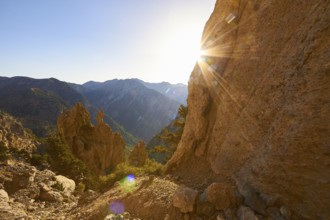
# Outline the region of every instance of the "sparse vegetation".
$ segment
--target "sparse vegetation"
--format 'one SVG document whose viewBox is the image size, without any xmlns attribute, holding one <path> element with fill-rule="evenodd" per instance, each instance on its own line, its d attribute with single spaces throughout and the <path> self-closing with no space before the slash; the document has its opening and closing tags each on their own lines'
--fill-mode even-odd
<svg viewBox="0 0 330 220">
<path fill-rule="evenodd" d="M 172 126 L 168 126 L 162 130 L 158 136 L 159 139 L 163 142 L 165 146 L 159 145 L 154 146 L 149 152 L 152 157 L 163 163 L 165 163 L 171 158 L 177 147 L 181 139 L 182 134 L 184 129 L 186 117 L 188 112 L 188 107 L 181 104 L 178 110 L 177 118 L 172 122 Z"/>
<path fill-rule="evenodd" d="M 53 188 L 59 190 L 60 191 L 64 191 L 64 188 L 62 184 L 58 182 L 57 182 L 53 185 L 52 186 Z"/>
<path fill-rule="evenodd" d="M 8 148 L 7 149 L 1 141 L 0 143 L 0 160 L 2 161 L 10 158 L 10 156 Z"/>
<path fill-rule="evenodd" d="M 51 169 L 56 171 L 77 181 L 83 178 L 83 181 L 87 188 L 97 189 L 99 185 L 98 181 L 98 177 L 90 171 L 86 164 L 74 156 L 71 151 L 67 145 L 62 139 L 61 137 L 57 136 L 49 136 L 47 140 L 47 146 L 48 160 L 50 164 Z"/>
<path fill-rule="evenodd" d="M 120 164 L 118 164 L 114 171 L 111 173 L 105 176 L 99 176 L 100 180 L 101 188 L 105 189 L 113 185 L 115 182 L 120 180 L 130 174 L 132 174 L 136 176 L 147 175 L 159 175 L 161 174 L 163 169 L 163 165 L 153 160 L 148 159 L 143 167 L 134 167 L 129 165 L 128 162 L 124 162 Z"/>
</svg>

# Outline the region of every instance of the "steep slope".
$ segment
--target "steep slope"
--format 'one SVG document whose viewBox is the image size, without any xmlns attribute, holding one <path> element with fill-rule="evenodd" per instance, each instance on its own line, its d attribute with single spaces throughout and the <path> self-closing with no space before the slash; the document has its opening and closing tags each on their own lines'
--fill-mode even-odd
<svg viewBox="0 0 330 220">
<path fill-rule="evenodd" d="M 181 84 L 171 84 L 167 82 L 155 83 L 144 82 L 144 81 L 137 79 L 133 79 L 139 82 L 145 86 L 150 89 L 152 89 L 172 99 L 177 101 L 181 104 L 182 104 L 186 105 L 187 101 L 188 91 L 187 85 Z"/>
<path fill-rule="evenodd" d="M 147 88 L 140 83 L 134 80 L 112 80 L 102 83 L 93 83 L 83 84 L 91 89 L 91 90 L 84 94 L 92 104 L 102 110 L 120 124 L 128 131 L 134 135 L 146 141 L 147 141 L 156 133 L 171 121 L 176 114 L 179 104 L 179 103 L 153 90 Z"/>
<path fill-rule="evenodd" d="M 236 185 L 244 198 L 245 204 L 257 211 L 249 201 L 251 192 L 255 192 L 264 199 L 277 199 L 277 205 L 284 205 L 290 208 L 297 219 L 329 219 L 330 213 L 329 206 L 330 202 L 329 191 L 330 173 L 329 122 L 330 54 L 329 50 L 330 40 L 330 2 L 325 0 L 315 1 L 240 1 L 218 0 L 214 11 L 205 28 L 202 41 L 206 56 L 196 66 L 189 80 L 188 112 L 184 133 L 177 150 L 167 165 L 167 171 L 178 175 L 190 185 L 203 182 L 205 187 L 215 181 L 224 181 Z"/>
<path fill-rule="evenodd" d="M 42 136 L 46 135 L 48 131 L 52 129 L 56 123 L 58 115 L 65 109 L 78 102 L 86 102 L 83 96 L 74 90 L 66 83 L 53 78 L 47 79 L 35 79 L 24 77 L 14 77 L 12 78 L 0 77 L 0 108 L 16 117 L 21 118 L 24 125 L 38 135 Z"/>
<path fill-rule="evenodd" d="M 58 116 L 65 110 L 79 102 L 83 103 L 91 114 L 93 123 L 96 123 L 96 115 L 99 110 L 95 106 L 91 105 L 87 99 L 83 95 L 86 88 L 80 85 L 64 82 L 53 78 L 47 79 L 36 79 L 24 77 L 16 77 L 10 78 L 4 77 L 0 77 L 0 109 L 1 109 L 21 119 L 25 127 L 30 128 L 37 136 L 44 136 L 55 129 Z M 108 123 L 114 131 L 118 131 L 123 137 L 128 145 L 132 146 L 138 142 L 138 139 L 128 132 L 119 124 L 106 114 L 104 118 L 106 123 Z"/>
</svg>

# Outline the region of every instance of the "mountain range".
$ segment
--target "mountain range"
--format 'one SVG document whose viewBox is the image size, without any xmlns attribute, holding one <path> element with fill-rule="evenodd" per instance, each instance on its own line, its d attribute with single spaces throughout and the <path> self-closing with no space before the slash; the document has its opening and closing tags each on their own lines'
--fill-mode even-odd
<svg viewBox="0 0 330 220">
<path fill-rule="evenodd" d="M 98 110 L 104 110 L 104 121 L 110 125 L 114 131 L 120 132 L 127 144 L 131 145 L 135 143 L 140 139 L 148 141 L 175 117 L 179 105 L 184 103 L 187 96 L 187 86 L 180 84 L 174 85 L 167 83 L 146 83 L 139 79 L 113 80 L 102 82 L 98 82 L 90 81 L 82 85 L 78 84 L 64 82 L 54 78 L 44 79 L 36 79 L 25 77 L 0 77 L 0 109 L 5 111 L 21 119 L 24 125 L 29 128 L 38 136 L 45 136 L 50 132 L 54 130 L 59 114 L 68 108 L 79 102 L 83 104 L 89 111 L 94 122 Z"/>
</svg>

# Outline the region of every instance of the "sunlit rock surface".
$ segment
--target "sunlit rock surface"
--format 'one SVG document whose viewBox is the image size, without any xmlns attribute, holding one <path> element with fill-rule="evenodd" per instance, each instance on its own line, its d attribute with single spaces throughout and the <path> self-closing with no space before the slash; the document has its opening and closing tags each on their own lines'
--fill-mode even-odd
<svg viewBox="0 0 330 220">
<path fill-rule="evenodd" d="M 75 155 L 82 160 L 95 172 L 102 175 L 106 170 L 112 168 L 119 163 L 124 161 L 124 148 L 125 144 L 122 138 L 118 133 L 114 133 L 108 125 L 103 122 L 103 113 L 99 112 L 97 119 L 97 125 L 93 126 L 91 123 L 89 114 L 81 104 L 77 104 L 72 108 L 61 114 L 58 120 L 58 131 L 65 139 L 71 148 L 74 155 Z"/>
<path fill-rule="evenodd" d="M 313 1 L 272 1 L 268 0 L 240 1 L 219 0 L 204 30 L 202 45 L 205 55 L 196 65 L 189 82 L 188 114 L 182 139 L 174 155 L 167 165 L 167 171 L 179 175 L 191 185 L 204 181 L 206 185 L 216 180 L 226 180 L 236 185 L 247 202 L 251 191 L 255 192 L 265 201 L 276 198 L 275 206 L 285 205 L 291 209 L 298 219 L 328 219 L 330 215 L 329 185 L 330 181 L 329 117 L 330 57 L 329 47 L 330 43 L 330 4 L 327 0 Z"/>
<path fill-rule="evenodd" d="M 38 143 L 33 137 L 32 133 L 29 133 L 27 129 L 25 129 L 19 121 L 15 118 L 8 114 L 4 112 L 0 111 L 0 145 L 1 147 L 13 150 L 14 149 L 18 151 L 24 151 L 30 153 L 35 149 Z"/>
</svg>

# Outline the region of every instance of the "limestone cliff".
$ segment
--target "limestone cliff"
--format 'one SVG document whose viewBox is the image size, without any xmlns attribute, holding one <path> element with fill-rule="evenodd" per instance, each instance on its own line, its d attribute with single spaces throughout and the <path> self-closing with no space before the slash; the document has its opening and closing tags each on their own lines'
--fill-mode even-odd
<svg viewBox="0 0 330 220">
<path fill-rule="evenodd" d="M 325 0 L 300 1 L 296 0 L 284 1 L 260 0 L 248 1 L 218 0 L 214 11 L 206 25 L 203 36 L 202 43 L 205 55 L 196 65 L 189 81 L 188 114 L 182 139 L 176 152 L 167 165 L 167 171 L 179 175 L 190 184 L 204 179 L 204 187 L 213 182 L 221 180 L 234 183 L 244 196 L 252 190 L 265 197 L 277 198 L 278 202 L 290 208 L 299 217 L 309 219 L 329 219 L 330 215 L 330 171 L 329 124 L 330 53 L 329 49 L 330 41 L 330 2 Z"/>
<path fill-rule="evenodd" d="M 66 141 L 71 148 L 73 154 L 86 163 L 92 170 L 98 174 L 103 174 L 106 169 L 111 169 L 119 163 L 124 161 L 124 148 L 125 144 L 122 138 L 118 133 L 114 133 L 108 125 L 103 122 L 103 113 L 99 112 L 97 119 L 97 125 L 93 126 L 91 123 L 89 114 L 82 104 L 79 103 L 72 108 L 61 114 L 58 119 L 58 131 Z"/>
</svg>

